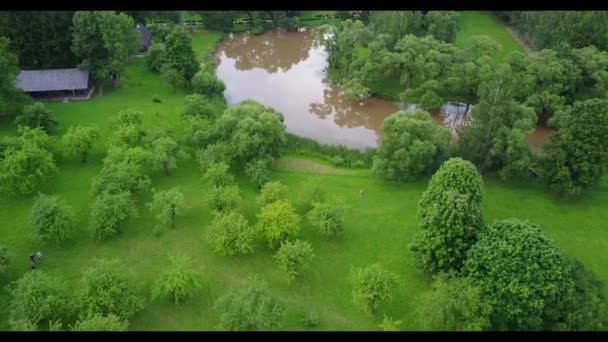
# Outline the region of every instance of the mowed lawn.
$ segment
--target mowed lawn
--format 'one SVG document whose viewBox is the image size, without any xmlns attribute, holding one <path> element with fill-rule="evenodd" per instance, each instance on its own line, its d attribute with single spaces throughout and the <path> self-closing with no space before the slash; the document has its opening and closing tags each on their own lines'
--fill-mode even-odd
<svg viewBox="0 0 608 342">
<path fill-rule="evenodd" d="M 478 11 L 460 11 L 459 26 L 456 36 L 455 45 L 463 49 L 467 42 L 472 36 L 483 35 L 490 37 L 501 45 L 501 49 L 498 53 L 496 58 L 500 61 L 504 61 L 505 57 L 511 52 L 516 51 L 526 52 L 525 47 L 516 40 L 506 28 L 504 24 L 495 16 L 490 13 Z"/>
<path fill-rule="evenodd" d="M 61 124 L 56 135 L 61 135 L 70 124 L 97 125 L 104 134 L 87 164 L 57 157 L 59 173 L 40 189 L 46 194 L 58 194 L 77 210 L 79 233 L 73 241 L 63 246 L 37 244 L 27 222 L 35 196 L 20 198 L 0 198 L 0 240 L 10 248 L 10 279 L 15 280 L 29 270 L 28 256 L 40 248 L 45 257 L 40 269 L 62 278 L 68 287 L 76 289 L 83 271 L 90 267 L 95 258 L 116 257 L 125 262 L 139 291 L 146 299 L 144 309 L 131 320 L 130 330 L 214 330 L 219 325 L 219 314 L 212 309 L 215 300 L 229 289 L 243 287 L 250 275 L 256 274 L 268 281 L 273 291 L 285 302 L 287 309 L 282 330 L 305 330 L 301 320 L 309 311 L 316 311 L 320 318 L 319 330 L 375 330 L 384 315 L 403 321 L 401 329 L 414 330 L 422 327 L 415 315 L 421 293 L 429 290 L 430 280 L 415 271 L 408 245 L 418 230 L 417 203 L 429 180 L 403 184 L 383 181 L 363 172 L 338 174 L 298 171 L 294 160 L 272 173 L 272 179 L 281 181 L 291 188 L 290 198 L 297 207 L 304 184 L 312 182 L 320 185 L 328 194 L 342 198 L 347 205 L 345 232 L 341 240 L 331 241 L 322 240 L 307 220 L 303 220 L 300 238 L 311 242 L 315 255 L 311 267 L 290 285 L 282 278 L 264 241 L 260 239 L 252 256 L 224 257 L 212 253 L 206 239 L 211 213 L 207 186 L 202 183 L 198 165 L 193 159 L 183 162 L 168 177 L 159 172 L 152 175 L 153 188 L 165 190 L 176 185 L 184 194 L 189 207 L 184 216 L 177 219 L 177 227 L 158 236 L 151 233 L 155 222 L 144 204 L 151 199 L 151 191 L 138 197 L 139 217 L 126 223 L 122 234 L 103 242 L 94 241 L 87 225 L 92 202 L 90 187 L 92 180 L 100 170 L 105 152 L 104 143 L 111 131 L 108 126 L 110 120 L 122 107 L 143 111 L 145 124 L 149 129 L 164 124 L 174 127 L 178 135 L 182 136 L 183 126 L 179 118 L 185 91 L 174 92 L 158 75 L 148 70 L 142 60 L 136 60 L 128 69 L 118 90 L 107 89 L 103 96 L 84 102 L 49 104 Z M 483 212 L 487 222 L 516 216 L 540 224 L 567 254 L 578 258 L 599 275 L 602 280 L 608 281 L 608 231 L 605 226 L 608 216 L 608 185 L 605 181 L 600 188 L 581 200 L 571 203 L 556 200 L 535 183 L 505 183 L 486 176 Z M 351 301 L 351 287 L 348 277 L 352 268 L 377 263 L 398 274 L 400 281 L 390 302 L 381 306 L 376 319 L 363 314 Z M 150 289 L 155 277 L 167 267 L 169 253 L 186 253 L 192 257 L 196 268 L 201 274 L 203 287 L 196 296 L 177 306 L 167 300 L 151 300 Z M 259 208 L 255 202 L 256 191 L 246 177 L 237 175 L 243 198 L 242 211 L 252 225 Z M 202 56 L 210 50 L 214 41 L 204 32 L 193 34 L 198 55 Z M 8 292 L 3 288 L 0 297 L 0 330 L 8 330 Z M 164 101 L 158 105 L 151 101 L 156 94 Z M 358 196 L 361 189 L 366 191 L 365 199 Z M 197 44 L 197 40 L 210 42 Z"/>
</svg>

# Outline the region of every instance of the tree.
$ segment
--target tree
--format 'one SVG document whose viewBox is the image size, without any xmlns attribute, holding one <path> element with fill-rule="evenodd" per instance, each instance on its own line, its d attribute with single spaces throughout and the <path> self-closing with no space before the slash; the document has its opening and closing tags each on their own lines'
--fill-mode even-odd
<svg viewBox="0 0 608 342">
<path fill-rule="evenodd" d="M 164 47 L 160 44 L 154 41 L 149 48 L 147 54 L 145 58 L 148 66 L 151 70 L 155 71 L 160 72 L 165 63 Z"/>
<path fill-rule="evenodd" d="M 20 72 L 17 56 L 9 49 L 10 40 L 0 36 L 0 117 L 4 117 L 9 116 L 13 117 L 21 113 L 24 105 L 29 102 L 28 98 L 16 85 L 15 80 Z"/>
<path fill-rule="evenodd" d="M 211 166 L 222 163 L 226 165 L 230 165 L 233 159 L 233 151 L 231 147 L 228 143 L 221 142 L 211 144 L 200 150 L 197 154 L 197 158 L 199 162 L 201 170 L 204 174 Z"/>
<path fill-rule="evenodd" d="M 7 247 L 3 244 L 0 243 L 0 284 L 4 284 L 4 283 L 7 278 L 9 260 L 8 251 Z"/>
<path fill-rule="evenodd" d="M 455 11 L 429 11 L 424 17 L 424 24 L 427 29 L 428 34 L 432 35 L 435 39 L 449 43 L 454 42 L 456 35 L 458 17 L 461 15 Z"/>
<path fill-rule="evenodd" d="M 374 264 L 370 266 L 354 269 L 351 273 L 351 281 L 353 288 L 352 297 L 353 295 L 353 301 L 367 313 L 374 316 L 380 303 L 390 300 L 392 297 L 392 290 L 397 284 L 397 276 L 391 272 L 386 270 L 379 264 Z"/>
<path fill-rule="evenodd" d="M 229 171 L 229 165 L 223 162 L 219 162 L 210 165 L 204 172 L 203 177 L 203 181 L 209 183 L 211 186 L 220 187 L 231 185 L 235 183 L 234 177 Z"/>
<path fill-rule="evenodd" d="M 463 275 L 469 277 L 480 287 L 483 298 L 494 307 L 491 318 L 492 326 L 496 329 L 523 330 L 537 330 L 551 328 L 562 316 L 567 303 L 574 290 L 574 286 L 568 264 L 561 252 L 538 225 L 515 219 L 508 219 L 495 222 L 487 227 L 480 235 L 478 241 L 470 250 L 463 268 Z"/>
<path fill-rule="evenodd" d="M 152 201 L 147 204 L 148 207 L 161 225 L 168 225 L 173 229 L 175 226 L 175 219 L 177 215 L 182 215 L 186 205 L 183 194 L 175 187 L 168 190 L 162 191 L 155 191 L 153 197 Z"/>
<path fill-rule="evenodd" d="M 204 25 L 206 29 L 211 30 L 215 30 L 227 32 L 231 32 L 233 25 L 234 21 L 236 18 L 235 11 L 199 11 L 200 15 Z"/>
<path fill-rule="evenodd" d="M 171 134 L 159 134 L 150 144 L 150 152 L 152 156 L 152 161 L 156 168 L 163 168 L 165 175 L 169 175 L 169 170 L 177 168 L 177 160 L 187 158 L 187 154 L 181 149 Z"/>
<path fill-rule="evenodd" d="M 281 246 L 277 252 L 273 257 L 278 264 L 281 271 L 286 277 L 289 282 L 293 281 L 298 274 L 299 274 L 309 266 L 311 261 L 314 257 L 312 246 L 307 242 L 300 240 L 281 242 Z"/>
<path fill-rule="evenodd" d="M 73 67 L 77 62 L 75 57 L 70 50 L 71 42 L 71 34 L 73 11 L 3 11 L 0 15 L 0 35 L 10 39 L 12 49 L 18 57 L 20 67 L 25 70 L 40 69 L 52 69 Z"/>
<path fill-rule="evenodd" d="M 343 233 L 344 219 L 344 207 L 341 203 L 327 202 L 317 202 L 313 204 L 313 208 L 307 215 L 312 224 L 317 227 L 322 236 L 329 238 L 338 237 Z"/>
<path fill-rule="evenodd" d="M 81 281 L 82 289 L 80 296 L 80 301 L 86 314 L 90 316 L 95 315 L 100 315 L 107 316 L 111 314 L 116 316 L 121 320 L 125 321 L 143 308 L 143 299 L 138 296 L 134 284 L 128 276 L 124 264 L 117 259 L 97 259 L 83 274 Z"/>
<path fill-rule="evenodd" d="M 198 280 L 198 274 L 193 267 L 191 258 L 183 254 L 169 255 L 170 266 L 158 277 L 153 286 L 152 293 L 154 298 L 167 297 L 173 298 L 174 303 L 179 305 L 183 300 L 193 295 L 196 289 L 200 288 L 200 284 Z"/>
<path fill-rule="evenodd" d="M 175 94 L 177 90 L 180 86 L 184 86 L 186 82 L 183 75 L 180 71 L 175 68 L 165 64 L 160 68 L 161 76 L 165 81 L 171 85 L 173 89 L 173 93 Z"/>
<path fill-rule="evenodd" d="M 191 116 L 186 118 L 187 138 L 188 143 L 196 148 L 203 148 L 210 144 L 214 139 L 215 132 L 214 129 L 214 122 L 209 118 L 197 116 Z"/>
<path fill-rule="evenodd" d="M 225 89 L 225 85 L 223 81 L 219 79 L 210 71 L 199 70 L 193 77 L 191 81 L 194 92 L 205 96 L 212 97 L 216 97 L 220 96 L 223 97 L 223 93 Z"/>
<path fill-rule="evenodd" d="M 449 129 L 434 124 L 429 113 L 419 110 L 413 111 L 401 111 L 393 114 L 384 120 L 383 125 L 384 134 L 381 138 L 377 153 L 374 159 L 373 170 L 376 174 L 387 179 L 404 180 L 413 180 L 422 175 L 433 172 L 440 164 L 447 155 L 447 151 L 451 136 Z"/>
<path fill-rule="evenodd" d="M 263 186 L 265 184 L 269 181 L 270 173 L 269 165 L 271 161 L 267 159 L 258 159 L 260 160 L 253 161 L 247 164 L 245 170 L 246 174 L 256 186 L 259 191 Z"/>
<path fill-rule="evenodd" d="M 286 143 L 285 127 L 283 121 L 283 115 L 268 107 L 265 107 L 252 100 L 245 100 L 234 106 L 229 108 L 221 115 L 216 124 L 221 140 L 229 144 L 233 148 L 235 160 L 245 163 L 264 158 L 275 158 L 279 156 L 282 149 Z"/>
<path fill-rule="evenodd" d="M 18 127 L 18 136 L 13 142 L 8 145 L 4 151 L 4 157 L 0 161 L 0 188 L 2 192 L 14 194 L 30 194 L 36 191 L 40 184 L 56 171 L 56 166 L 52 154 L 49 150 L 50 146 L 50 139 L 40 128 L 32 129 L 25 127 Z"/>
<path fill-rule="evenodd" d="M 453 274 L 441 273 L 435 277 L 432 286 L 432 291 L 424 294 L 418 307 L 419 309 L 418 315 L 425 329 L 436 331 L 480 331 L 490 328 L 490 316 L 492 312 L 492 308 L 490 304 L 485 301 L 481 294 L 480 288 L 469 278 L 459 277 Z"/>
<path fill-rule="evenodd" d="M 116 88 L 130 58 L 139 49 L 139 42 L 138 35 L 133 19 L 124 13 L 116 13 L 112 11 L 77 11 L 73 17 L 72 50 L 77 57 L 83 67 L 88 68 L 97 82 L 100 94 L 102 94 L 104 85 L 110 78 Z"/>
<path fill-rule="evenodd" d="M 35 103 L 25 106 L 22 114 L 17 116 L 15 120 L 15 124 L 27 126 L 32 128 L 36 128 L 41 127 L 44 131 L 48 132 L 58 124 L 54 116 L 49 109 L 46 108 L 43 103 L 39 102 L 35 102 Z"/>
<path fill-rule="evenodd" d="M 98 196 L 104 193 L 116 194 L 122 192 L 126 192 L 137 193 L 142 192 L 150 186 L 150 180 L 148 176 L 142 173 L 142 166 L 135 163 L 129 162 L 112 163 L 105 161 L 99 175 L 96 176 L 93 181 L 92 188 L 93 194 Z"/>
<path fill-rule="evenodd" d="M 225 105 L 222 100 L 218 100 L 218 98 L 211 98 L 204 95 L 198 94 L 193 94 L 185 96 L 184 101 L 184 108 L 181 116 L 187 117 L 192 116 L 197 116 L 205 118 L 214 118 L 218 116 L 222 113 L 225 108 Z"/>
<path fill-rule="evenodd" d="M 213 186 L 210 192 L 210 204 L 213 210 L 221 212 L 226 211 L 237 209 L 242 200 L 239 188 L 237 184 L 232 184 L 228 185 Z"/>
<path fill-rule="evenodd" d="M 295 212 L 289 201 L 279 200 L 266 205 L 261 210 L 257 217 L 257 228 L 266 238 L 271 248 L 277 247 L 279 243 L 294 238 L 299 233 L 301 218 Z"/>
<path fill-rule="evenodd" d="M 214 309 L 220 313 L 221 327 L 227 330 L 246 330 L 255 329 L 268 330 L 279 328 L 285 311 L 285 305 L 270 291 L 266 282 L 256 277 L 250 277 L 245 288 L 241 290 L 231 290 L 219 298 L 214 305 Z"/>
<path fill-rule="evenodd" d="M 192 41 L 184 29 L 180 26 L 175 26 L 171 32 L 165 37 L 165 65 L 177 71 L 182 76 L 184 80 L 190 81 L 194 75 L 198 70 L 199 65 L 198 65 L 195 54 L 192 47 Z"/>
<path fill-rule="evenodd" d="M 245 217 L 236 211 L 232 210 L 228 211 L 215 213 L 214 218 L 209 228 L 208 240 L 214 252 L 223 255 L 241 255 L 248 254 L 253 252 L 253 241 L 256 233 L 253 226 L 249 225 Z"/>
<path fill-rule="evenodd" d="M 308 180 L 302 184 L 303 191 L 299 195 L 300 201 L 300 205 L 301 209 L 305 212 L 311 210 L 315 203 L 320 202 L 324 202 L 327 197 L 326 193 L 319 183 L 313 180 Z"/>
<path fill-rule="evenodd" d="M 108 314 L 107 316 L 103 316 L 99 314 L 95 314 L 80 320 L 72 327 L 72 331 L 128 331 L 128 321 L 122 320 L 117 316 L 113 314 Z"/>
<path fill-rule="evenodd" d="M 268 182 L 263 185 L 259 194 L 256 200 L 257 204 L 261 206 L 264 206 L 274 202 L 284 200 L 288 200 L 289 188 L 285 185 L 278 181 L 271 181 L 273 182 Z"/>
<path fill-rule="evenodd" d="M 83 163 L 86 162 L 89 152 L 92 148 L 94 143 L 99 137 L 99 130 L 94 127 L 75 125 L 77 126 L 70 126 L 62 138 L 63 140 L 64 150 L 67 156 L 72 157 L 78 156 Z"/>
<path fill-rule="evenodd" d="M 567 107 L 556 115 L 555 122 L 557 129 L 551 136 L 552 143 L 542 146 L 546 157 L 543 163 L 543 170 L 545 182 L 551 190 L 563 196 L 572 197 L 580 196 L 585 192 L 597 187 L 608 161 L 608 144 L 606 138 L 608 138 L 608 112 L 604 106 L 608 105 L 608 100 L 597 99 L 578 101 L 572 106 Z"/>
<path fill-rule="evenodd" d="M 121 225 L 126 219 L 137 216 L 137 210 L 131 194 L 128 190 L 115 193 L 111 193 L 105 192 L 101 194 L 96 198 L 91 210 L 90 224 L 96 239 L 101 240 L 121 232 Z"/>
<path fill-rule="evenodd" d="M 31 225 L 42 240 L 48 241 L 63 242 L 72 238 L 74 234 L 75 222 L 76 217 L 73 208 L 67 204 L 56 195 L 50 196 L 39 193 L 38 197 L 32 208 L 31 217 Z"/>
<path fill-rule="evenodd" d="M 51 321 L 58 321 L 70 314 L 72 307 L 65 291 L 64 285 L 56 278 L 40 270 L 33 272 L 25 273 L 23 277 L 18 280 L 12 290 L 12 299 L 8 306 L 9 316 L 9 324 L 13 330 L 20 330 L 26 326 L 33 330 L 37 329 L 41 323 Z"/>
</svg>

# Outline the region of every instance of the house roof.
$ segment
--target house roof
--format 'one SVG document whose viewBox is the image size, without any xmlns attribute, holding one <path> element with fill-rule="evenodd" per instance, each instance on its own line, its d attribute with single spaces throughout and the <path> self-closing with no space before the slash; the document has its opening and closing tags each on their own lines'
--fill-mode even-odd
<svg viewBox="0 0 608 342">
<path fill-rule="evenodd" d="M 75 68 L 70 69 L 55 69 L 33 70 L 22 70 L 16 80 L 16 85 L 25 92 L 50 91 L 73 90 L 87 89 L 89 84 L 89 71 Z"/>
<path fill-rule="evenodd" d="M 135 26 L 140 33 L 140 41 L 141 45 L 147 48 L 151 45 L 151 38 L 152 38 L 150 30 L 144 25 L 146 24 L 139 23 Z"/>
</svg>

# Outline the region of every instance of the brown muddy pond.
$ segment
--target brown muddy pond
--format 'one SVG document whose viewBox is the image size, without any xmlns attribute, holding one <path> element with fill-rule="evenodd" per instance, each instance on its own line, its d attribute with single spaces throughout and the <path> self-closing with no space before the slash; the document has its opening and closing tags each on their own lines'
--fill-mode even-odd
<svg viewBox="0 0 608 342">
<path fill-rule="evenodd" d="M 375 147 L 382 132 L 381 126 L 384 119 L 401 108 L 398 104 L 378 98 L 370 98 L 363 101 L 350 101 L 343 96 L 341 86 L 327 79 L 328 57 L 324 47 L 313 45 L 313 36 L 311 32 L 293 32 L 272 31 L 259 35 L 254 35 L 247 33 L 229 34 L 220 44 L 215 57 L 218 63 L 216 74 L 226 85 L 225 96 L 229 105 L 234 105 L 246 99 L 253 99 L 284 114 L 286 129 L 289 133 L 313 139 L 322 143 L 339 144 L 361 148 Z M 454 130 L 467 121 L 464 115 L 466 104 L 448 103 L 439 111 L 432 114 L 435 121 Z"/>
</svg>

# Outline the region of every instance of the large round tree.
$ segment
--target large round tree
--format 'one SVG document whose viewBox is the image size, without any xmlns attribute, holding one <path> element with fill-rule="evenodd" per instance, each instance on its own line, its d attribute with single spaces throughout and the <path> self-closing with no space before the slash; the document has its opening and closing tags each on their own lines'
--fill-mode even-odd
<svg viewBox="0 0 608 342">
<path fill-rule="evenodd" d="M 566 314 L 565 310 L 573 295 L 574 287 L 570 266 L 560 251 L 538 225 L 516 219 L 508 219 L 495 222 L 486 228 L 470 251 L 463 268 L 463 275 L 472 278 L 481 289 L 483 297 L 491 303 L 494 309 L 491 319 L 494 328 L 502 330 L 535 330 L 550 329 Z"/>
<path fill-rule="evenodd" d="M 431 179 L 428 188 L 423 194 L 419 204 L 420 225 L 423 230 L 417 235 L 411 248 L 414 253 L 416 266 L 423 272 L 434 273 L 441 271 L 459 271 L 466 258 L 466 253 L 476 241 L 478 233 L 483 224 L 480 210 L 482 195 L 482 178 L 473 164 L 460 158 L 452 158 L 444 163 Z"/>
<path fill-rule="evenodd" d="M 393 114 L 384 120 L 382 127 L 384 132 L 378 148 L 377 155 L 374 159 L 373 172 L 384 178 L 398 180 L 413 180 L 424 174 L 428 174 L 434 171 L 446 155 L 451 136 L 449 129 L 437 125 L 433 122 L 429 113 L 421 110 L 412 111 L 400 111 Z"/>
</svg>

